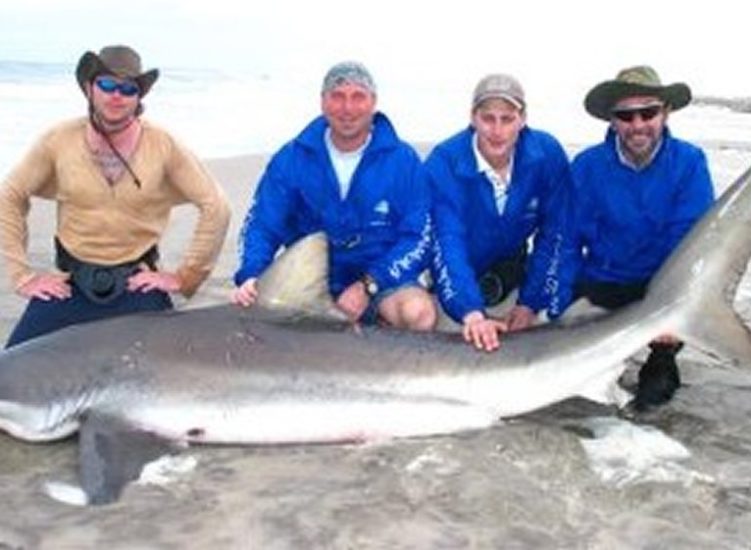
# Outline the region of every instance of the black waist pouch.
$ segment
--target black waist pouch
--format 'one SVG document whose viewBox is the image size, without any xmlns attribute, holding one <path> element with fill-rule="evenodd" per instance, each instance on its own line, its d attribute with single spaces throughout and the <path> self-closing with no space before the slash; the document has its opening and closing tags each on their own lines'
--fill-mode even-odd
<svg viewBox="0 0 751 550">
<path fill-rule="evenodd" d="M 139 270 L 141 264 L 145 263 L 150 269 L 155 270 L 159 255 L 157 247 L 153 246 L 139 258 L 133 261 L 110 266 L 101 265 L 87 262 L 80 260 L 69 253 L 57 238 L 55 238 L 56 266 L 62 271 L 70 273 L 72 282 L 89 300 L 96 303 L 105 304 L 113 301 L 125 292 L 128 278 Z"/>
</svg>

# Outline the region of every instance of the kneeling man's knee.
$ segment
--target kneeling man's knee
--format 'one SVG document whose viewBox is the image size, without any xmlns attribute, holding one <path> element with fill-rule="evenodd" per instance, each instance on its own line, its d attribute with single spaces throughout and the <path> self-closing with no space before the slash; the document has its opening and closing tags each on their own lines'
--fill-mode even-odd
<svg viewBox="0 0 751 550">
<path fill-rule="evenodd" d="M 437 311 L 434 302 L 426 291 L 415 292 L 415 293 L 407 299 L 402 302 L 399 315 L 404 327 L 410 330 L 421 331 L 429 331 L 435 328 L 437 321 Z"/>
<path fill-rule="evenodd" d="M 437 321 L 437 312 L 433 301 L 427 298 L 414 306 L 412 310 L 407 316 L 408 329 L 420 331 L 430 331 L 435 328 Z"/>
</svg>

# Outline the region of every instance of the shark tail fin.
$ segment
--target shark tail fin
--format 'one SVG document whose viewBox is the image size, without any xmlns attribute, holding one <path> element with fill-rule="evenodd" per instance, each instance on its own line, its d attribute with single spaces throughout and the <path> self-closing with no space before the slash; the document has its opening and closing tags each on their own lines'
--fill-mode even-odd
<svg viewBox="0 0 751 550">
<path fill-rule="evenodd" d="M 751 168 L 749 168 L 725 191 L 712 207 L 684 238 L 679 246 L 657 273 L 650 284 L 647 296 L 655 308 L 685 313 L 673 317 L 666 329 L 682 338 L 692 345 L 714 356 L 721 356 L 737 363 L 751 364 L 751 332 L 733 308 L 736 292 L 751 257 Z"/>
<path fill-rule="evenodd" d="M 719 302 L 706 303 L 698 322 L 693 323 L 686 333 L 686 339 L 692 346 L 717 359 L 729 360 L 734 364 L 739 365 L 751 363 L 751 334 L 744 322 L 731 307 Z"/>
</svg>

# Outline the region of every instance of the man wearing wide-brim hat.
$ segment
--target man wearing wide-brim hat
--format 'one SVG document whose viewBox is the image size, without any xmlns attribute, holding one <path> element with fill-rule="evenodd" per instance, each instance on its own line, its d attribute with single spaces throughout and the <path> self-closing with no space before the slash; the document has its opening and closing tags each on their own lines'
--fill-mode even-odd
<svg viewBox="0 0 751 550">
<path fill-rule="evenodd" d="M 656 71 L 648 66 L 635 66 L 620 71 L 615 79 L 602 82 L 590 90 L 584 102 L 587 113 L 609 123 L 604 141 L 579 153 L 572 162 L 572 171 L 577 190 L 577 236 L 582 251 L 581 264 L 576 274 L 575 294 L 605 309 L 614 309 L 643 297 L 650 279 L 697 220 L 708 210 L 714 200 L 713 187 L 704 153 L 697 147 L 673 136 L 667 126 L 668 115 L 690 104 L 691 92 L 685 83 L 663 85 Z M 668 401 L 681 384 L 675 358 L 682 344 L 667 334 L 651 343 L 651 353 L 640 371 L 634 406 L 638 411 Z"/>
<path fill-rule="evenodd" d="M 210 273 L 220 250 L 228 227 L 230 210 L 223 192 L 192 153 L 179 144 L 168 132 L 142 119 L 143 100 L 158 78 L 158 69 L 143 71 L 139 54 L 129 46 L 117 45 L 104 47 L 99 53 L 88 51 L 81 55 L 74 74 L 87 102 L 87 116 L 60 123 L 45 133 L 4 181 L 0 193 L 0 249 L 16 292 L 30 301 L 6 344 L 7 348 L 68 325 L 138 311 L 172 308 L 171 292 L 191 296 Z M 32 264 L 27 254 L 27 214 L 34 196 L 57 202 L 55 241 L 57 270 L 46 270 Z M 159 267 L 157 245 L 166 226 L 172 206 L 185 202 L 192 202 L 199 210 L 194 234 L 181 263 L 172 271 Z"/>
</svg>

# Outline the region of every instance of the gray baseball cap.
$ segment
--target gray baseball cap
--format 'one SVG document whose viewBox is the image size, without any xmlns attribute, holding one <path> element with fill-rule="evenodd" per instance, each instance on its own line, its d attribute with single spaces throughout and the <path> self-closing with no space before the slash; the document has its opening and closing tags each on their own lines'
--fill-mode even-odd
<svg viewBox="0 0 751 550">
<path fill-rule="evenodd" d="M 525 94 L 523 88 L 516 78 L 507 74 L 490 74 L 481 79 L 476 86 L 473 94 L 472 109 L 474 110 L 484 101 L 490 99 L 504 99 L 520 110 L 525 109 Z"/>
</svg>

